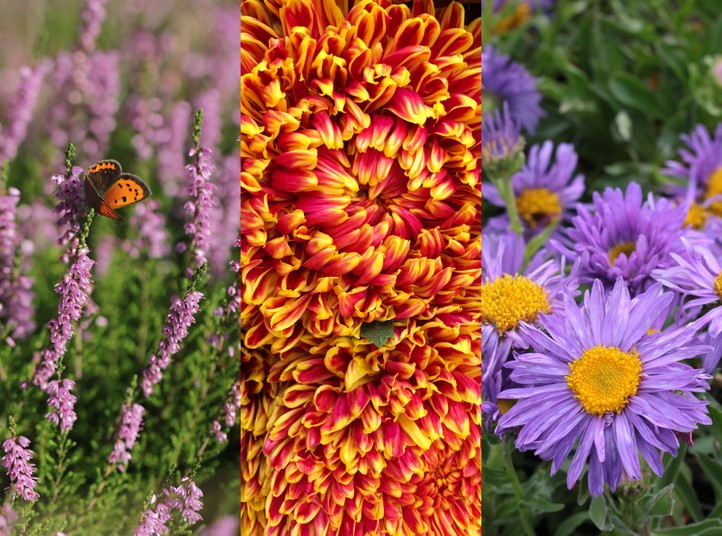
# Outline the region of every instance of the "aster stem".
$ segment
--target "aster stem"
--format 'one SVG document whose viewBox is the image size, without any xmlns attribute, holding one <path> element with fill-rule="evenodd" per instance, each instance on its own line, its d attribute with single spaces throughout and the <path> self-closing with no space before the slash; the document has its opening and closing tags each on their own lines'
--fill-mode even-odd
<svg viewBox="0 0 722 536">
<path fill-rule="evenodd" d="M 535 532 L 533 526 L 529 517 L 529 513 L 527 508 L 523 501 L 523 491 L 514 466 L 512 458 L 513 445 L 511 441 L 505 440 L 502 445 L 503 456 L 504 464 L 507 476 L 511 484 L 517 503 L 521 523 L 525 533 L 528 536 L 535 536 Z"/>
<path fill-rule="evenodd" d="M 501 197 L 504 201 L 510 222 L 510 229 L 515 233 L 520 236 L 523 234 L 523 228 L 520 221 L 516 200 L 513 190 L 512 183 L 512 175 L 500 178 L 492 177 L 491 179 Z"/>
</svg>

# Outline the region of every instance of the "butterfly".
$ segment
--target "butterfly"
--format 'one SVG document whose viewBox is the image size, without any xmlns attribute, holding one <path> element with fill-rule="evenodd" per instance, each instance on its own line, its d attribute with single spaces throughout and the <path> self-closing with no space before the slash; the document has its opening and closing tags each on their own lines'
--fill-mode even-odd
<svg viewBox="0 0 722 536">
<path fill-rule="evenodd" d="M 101 215 L 115 219 L 122 219 L 114 209 L 142 201 L 151 195 L 150 188 L 139 178 L 132 174 L 122 172 L 121 164 L 114 160 L 102 160 L 87 169 L 84 180 L 84 187 L 87 205 Z"/>
</svg>

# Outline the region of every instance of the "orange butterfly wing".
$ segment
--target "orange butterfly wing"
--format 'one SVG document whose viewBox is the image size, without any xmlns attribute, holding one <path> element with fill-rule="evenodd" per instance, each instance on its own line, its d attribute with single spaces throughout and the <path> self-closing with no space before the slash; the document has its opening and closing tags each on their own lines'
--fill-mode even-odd
<svg viewBox="0 0 722 536">
<path fill-rule="evenodd" d="M 102 194 L 102 200 L 112 209 L 121 207 L 136 203 L 145 199 L 151 195 L 149 187 L 140 179 L 133 174 L 124 173 Z M 101 214 L 103 214 L 101 205 Z"/>
</svg>

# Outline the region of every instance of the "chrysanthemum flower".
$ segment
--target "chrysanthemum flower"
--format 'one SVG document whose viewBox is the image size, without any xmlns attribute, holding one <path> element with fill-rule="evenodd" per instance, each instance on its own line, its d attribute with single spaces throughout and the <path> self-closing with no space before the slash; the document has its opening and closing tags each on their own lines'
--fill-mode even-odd
<svg viewBox="0 0 722 536">
<path fill-rule="evenodd" d="M 243 356 L 241 382 L 242 532 L 286 535 L 293 531 L 342 534 L 478 533 L 480 525 L 480 371 L 479 308 L 480 270 L 481 42 L 480 19 L 465 25 L 463 7 L 456 3 L 435 11 L 431 2 L 416 2 L 412 8 L 384 1 L 359 0 L 347 9 L 319 0 L 247 1 L 242 4 L 241 103 L 242 199 L 241 248 Z M 394 335 L 378 348 L 363 336 L 366 326 L 379 322 L 393 323 Z"/>
<path fill-rule="evenodd" d="M 510 356 L 512 347 L 524 347 L 524 343 L 517 333 L 522 324 L 536 325 L 543 314 L 557 315 L 563 311 L 562 298 L 564 292 L 577 294 L 576 273 L 579 265 L 573 267 L 568 277 L 565 272 L 565 261 L 544 260 L 544 253 L 537 254 L 527 268 L 523 269 L 525 241 L 511 232 L 499 236 L 483 235 L 481 304 L 483 372 L 482 389 L 485 399 L 491 403 L 496 404 L 495 394 L 501 384 L 501 369 Z M 488 407 L 492 413 L 496 408 Z"/>
<path fill-rule="evenodd" d="M 600 281 L 595 281 L 591 292 L 585 293 L 583 305 L 577 305 L 569 295 L 565 297 L 564 316 L 544 316 L 541 321 L 544 331 L 524 324 L 519 330 L 534 352 L 521 354 L 506 366 L 512 369 L 511 379 L 522 387 L 503 391 L 499 397 L 519 400 L 499 421 L 497 430 L 505 432 L 518 428 L 517 449 L 532 450 L 544 460 L 552 460 L 551 473 L 555 473 L 576 445 L 567 477 L 570 490 L 581 474 L 585 463 L 589 459 L 588 482 L 592 496 L 601 495 L 606 482 L 614 491 L 622 479 L 641 480 L 640 455 L 659 477 L 663 471 L 661 452 L 675 456 L 679 445 L 676 434 L 691 433 L 700 424 L 710 424 L 705 402 L 697 399 L 692 393 L 707 390 L 709 375 L 680 361 L 702 355 L 708 348 L 696 345 L 696 326 L 689 325 L 649 334 L 648 330 L 673 299 L 672 293 L 662 293 L 662 286 L 657 284 L 633 299 L 620 278 L 607 296 Z"/>
<path fill-rule="evenodd" d="M 694 237 L 695 241 L 704 240 L 683 227 L 687 211 L 686 204 L 679 205 L 663 198 L 655 198 L 651 193 L 644 203 L 641 187 L 632 181 L 624 194 L 620 189 L 607 188 L 601 196 L 597 191 L 593 195 L 593 212 L 581 204 L 577 206 L 578 215 L 571 219 L 571 225 L 566 231 L 566 245 L 551 241 L 557 248 L 571 258 L 578 256 L 581 260 L 580 278 L 589 282 L 598 277 L 606 286 L 612 286 L 618 277 L 622 277 L 634 294 L 652 284 L 651 273 L 653 269 L 669 267 L 672 263 L 671 253 L 681 253 L 684 249 L 681 240 L 682 236 Z"/>
<path fill-rule="evenodd" d="M 512 117 L 515 121 L 519 121 L 524 129 L 533 134 L 543 113 L 540 106 L 541 96 L 536 87 L 536 81 L 522 65 L 511 60 L 509 56 L 501 54 L 493 46 L 486 46 L 483 52 L 482 62 L 484 71 L 483 80 L 483 94 L 485 115 L 487 109 L 491 111 L 507 102 Z"/>
<path fill-rule="evenodd" d="M 512 177 L 512 185 L 519 215 L 526 228 L 532 231 L 541 230 L 551 222 L 561 219 L 579 199 L 584 191 L 584 177 L 580 174 L 575 174 L 578 158 L 573 145 L 562 143 L 557 146 L 553 164 L 554 143 L 548 140 L 541 145 L 533 145 L 521 170 Z M 489 183 L 484 185 L 484 198 L 495 205 L 503 207 L 504 202 L 494 185 Z"/>
</svg>

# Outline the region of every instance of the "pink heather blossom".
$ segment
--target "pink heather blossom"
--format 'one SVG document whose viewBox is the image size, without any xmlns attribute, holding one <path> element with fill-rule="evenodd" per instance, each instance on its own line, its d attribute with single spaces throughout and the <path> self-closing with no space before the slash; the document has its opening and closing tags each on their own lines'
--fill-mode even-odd
<svg viewBox="0 0 722 536">
<path fill-rule="evenodd" d="M 181 485 L 177 487 L 172 486 L 164 490 L 166 504 L 170 507 L 180 512 L 182 517 L 188 524 L 192 525 L 203 519 L 198 512 L 203 508 L 202 500 L 203 493 L 189 477 L 186 476 L 181 479 Z"/>
<path fill-rule="evenodd" d="M 1 465 L 6 469 L 11 481 L 12 487 L 5 491 L 9 492 L 14 489 L 13 493 L 20 495 L 25 501 L 36 501 L 39 497 L 38 493 L 34 491 L 37 480 L 33 475 L 35 471 L 35 465 L 29 462 L 33 456 L 33 451 L 27 448 L 30 444 L 30 440 L 22 435 L 17 437 L 8 439 L 3 443 L 3 449 L 5 454 L 2 460 Z"/>
<path fill-rule="evenodd" d="M 229 515 L 221 518 L 214 522 L 213 524 L 202 529 L 198 536 L 238 536 L 240 528 L 240 524 L 238 516 Z"/>
<path fill-rule="evenodd" d="M 27 133 L 27 129 L 33 115 L 42 82 L 49 69 L 49 64 L 46 60 L 34 68 L 25 67 L 20 70 L 20 82 L 16 93 L 8 105 L 8 116 L 4 124 L 0 129 L 0 135 L 2 139 L 0 146 L 0 167 L 7 161 L 11 161 L 16 157 L 18 148 L 25 138 Z"/>
<path fill-rule="evenodd" d="M 0 509 L 0 536 L 11 536 L 12 532 L 13 524 L 17 521 L 18 517 L 16 513 L 14 512 L 10 503 L 5 503 Z"/>
<path fill-rule="evenodd" d="M 189 477 L 185 476 L 181 481 L 181 485 L 177 487 L 171 486 L 162 490 L 163 501 L 159 503 L 157 495 L 152 497 L 150 505 L 141 518 L 141 522 L 135 531 L 135 536 L 150 536 L 167 534 L 169 530 L 167 524 L 172 518 L 171 514 L 173 510 L 180 512 L 182 519 L 192 525 L 203 519 L 199 513 L 203 506 L 201 500 L 203 493 Z"/>
<path fill-rule="evenodd" d="M 151 499 L 151 503 L 149 507 L 142 516 L 140 525 L 135 529 L 134 536 L 150 536 L 163 535 L 169 532 L 167 525 L 172 518 L 169 507 L 163 502 L 157 502 L 157 496 L 154 495 Z"/>
<path fill-rule="evenodd" d="M 215 435 L 216 440 L 220 443 L 224 443 L 228 441 L 227 435 L 222 429 L 220 422 L 216 420 L 212 423 L 210 432 Z"/>
<path fill-rule="evenodd" d="M 163 338 L 159 341 L 157 352 L 151 355 L 148 366 L 143 372 L 141 384 L 144 395 L 148 397 L 152 394 L 153 386 L 161 381 L 163 375 L 162 371 L 170 365 L 172 356 L 180 350 L 181 344 L 188 334 L 188 329 L 195 321 L 194 315 L 199 311 L 199 302 L 205 296 L 197 290 L 187 293 L 183 300 L 176 299 L 171 308 L 171 312 L 167 315 L 165 324 L 162 330 Z"/>
<path fill-rule="evenodd" d="M 32 302 L 34 295 L 32 288 L 33 280 L 23 274 L 16 267 L 16 256 L 21 248 L 21 237 L 15 220 L 17 204 L 20 198 L 20 191 L 14 188 L 10 188 L 6 195 L 0 195 L 0 324 L 13 325 L 13 337 L 24 338 L 32 332 L 35 326 L 33 319 L 34 313 Z M 18 268 L 27 269 L 27 258 Z"/>
<path fill-rule="evenodd" d="M 186 277 L 191 277 L 195 269 L 208 262 L 207 254 L 213 232 L 211 218 L 212 211 L 215 204 L 213 197 L 215 186 L 210 180 L 211 175 L 215 168 L 212 161 L 212 150 L 201 147 L 191 149 L 189 155 L 195 158 L 193 163 L 186 166 L 189 181 L 188 186 L 188 193 L 191 198 L 185 205 L 185 212 L 193 218 L 184 227 L 185 233 L 191 238 L 190 243 L 193 261 L 193 265 L 186 270 Z"/>
<path fill-rule="evenodd" d="M 48 405 L 51 411 L 45 415 L 49 422 L 56 424 L 60 423 L 60 428 L 63 432 L 71 430 L 77 418 L 74 408 L 77 398 L 69 391 L 74 387 L 75 383 L 69 379 L 49 381 L 45 389 L 49 396 L 48 401 Z"/>
<path fill-rule="evenodd" d="M 225 419 L 225 423 L 227 427 L 231 427 L 235 424 L 237 413 L 240 409 L 240 380 L 236 380 L 233 384 L 230 390 L 230 394 L 229 398 L 224 405 Z"/>
<path fill-rule="evenodd" d="M 41 361 L 35 372 L 33 383 L 44 389 L 52 376 L 56 372 L 58 360 L 66 353 L 67 345 L 73 336 L 74 330 L 73 323 L 79 320 L 88 301 L 88 296 L 91 285 L 91 277 L 90 270 L 95 262 L 87 256 L 88 250 L 82 249 L 74 263 L 70 267 L 62 282 L 55 286 L 55 291 L 61 298 L 58 307 L 58 317 L 50 320 L 47 325 L 50 332 L 50 346 L 44 349 L 41 354 Z"/>
<path fill-rule="evenodd" d="M 170 197 L 176 197 L 181 193 L 180 182 L 185 170 L 184 148 L 187 138 L 187 127 L 191 120 L 191 105 L 183 100 L 174 105 L 170 113 L 169 123 L 167 127 L 167 138 L 158 145 L 158 175 L 166 194 Z"/>
<path fill-rule="evenodd" d="M 82 178 L 84 169 L 77 166 L 73 166 L 68 176 L 58 174 L 53 176 L 52 180 L 57 186 L 56 194 L 58 201 L 55 210 L 57 217 L 57 226 L 64 229 L 59 239 L 59 246 L 69 246 L 66 250 L 74 250 L 77 246 L 77 239 L 73 240 L 81 229 L 80 220 L 87 214 Z M 68 255 L 67 251 L 62 262 L 68 262 Z"/>
<path fill-rule="evenodd" d="M 101 29 L 106 13 L 105 5 L 107 4 L 107 0 L 88 0 L 88 1 L 81 15 L 83 22 L 80 32 L 80 45 L 83 50 L 88 53 L 94 50 L 97 39 L 101 32 Z"/>
<path fill-rule="evenodd" d="M 124 241 L 122 248 L 133 258 L 138 258 L 144 249 L 150 259 L 158 259 L 166 257 L 171 251 L 166 225 L 166 216 L 161 212 L 159 203 L 152 199 L 138 205 L 134 214 L 130 219 L 130 225 L 137 229 L 140 239 L 132 242 Z"/>
<path fill-rule="evenodd" d="M 124 472 L 128 463 L 131 458 L 130 452 L 135 444 L 142 426 L 142 420 L 145 409 L 139 404 L 130 405 L 127 401 L 122 408 L 123 414 L 121 420 L 121 424 L 113 450 L 109 457 L 109 463 L 114 464 L 118 463 L 118 471 Z"/>
</svg>

